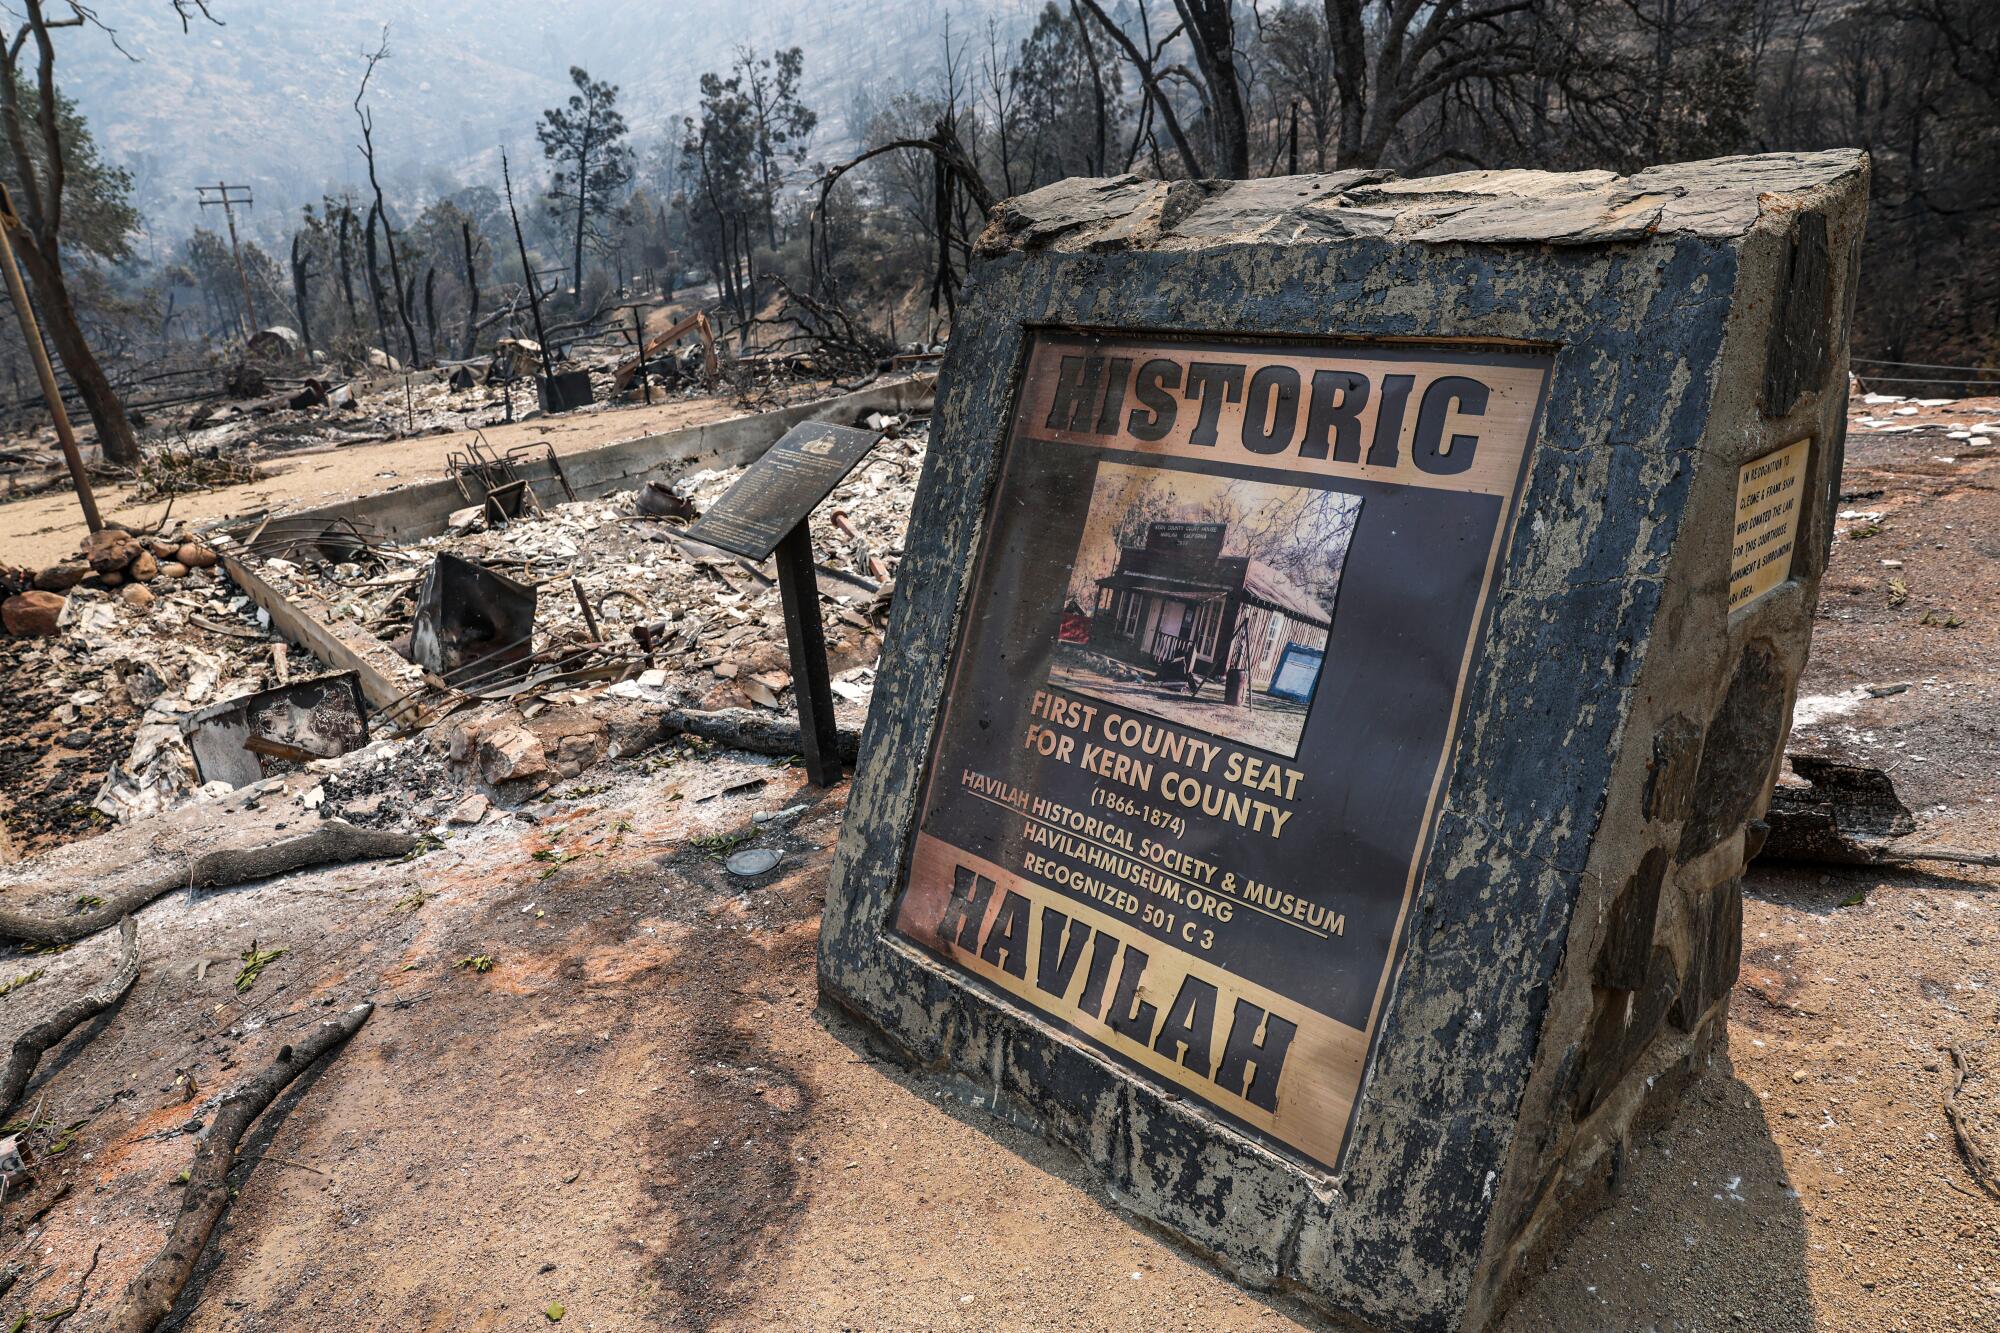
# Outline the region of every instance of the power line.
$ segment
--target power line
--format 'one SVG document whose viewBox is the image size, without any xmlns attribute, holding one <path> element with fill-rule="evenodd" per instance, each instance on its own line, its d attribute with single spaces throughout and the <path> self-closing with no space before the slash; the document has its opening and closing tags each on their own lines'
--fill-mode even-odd
<svg viewBox="0 0 2000 1333">
<path fill-rule="evenodd" d="M 1948 370 L 1978 373 L 1983 367 L 1969 366 L 1942 365 L 1923 363 L 1911 363 L 1850 356 L 1850 361 L 1861 364 L 1935 370 Z"/>
<path fill-rule="evenodd" d="M 1869 373 L 1856 376 L 1864 382 L 1960 385 L 2000 385 L 2000 377 L 1985 379 L 1944 379 L 1874 374 Z"/>
</svg>

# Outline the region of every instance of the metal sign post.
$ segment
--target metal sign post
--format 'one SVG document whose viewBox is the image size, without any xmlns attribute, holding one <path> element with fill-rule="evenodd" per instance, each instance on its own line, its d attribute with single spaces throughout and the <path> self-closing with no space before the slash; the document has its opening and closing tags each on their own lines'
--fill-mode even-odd
<svg viewBox="0 0 2000 1333">
<path fill-rule="evenodd" d="M 880 433 L 820 423 L 805 423 L 792 429 L 744 473 L 728 492 L 685 532 L 687 537 L 757 562 L 775 555 L 801 736 L 801 750 L 811 782 L 825 788 L 840 781 L 842 767 L 807 517 L 880 440 Z"/>
<path fill-rule="evenodd" d="M 807 520 L 802 518 L 779 543 L 775 552 L 801 736 L 801 747 L 809 779 L 818 787 L 830 787 L 840 780 L 842 769 L 838 748 L 838 733 L 830 686 L 830 674 Z"/>
</svg>

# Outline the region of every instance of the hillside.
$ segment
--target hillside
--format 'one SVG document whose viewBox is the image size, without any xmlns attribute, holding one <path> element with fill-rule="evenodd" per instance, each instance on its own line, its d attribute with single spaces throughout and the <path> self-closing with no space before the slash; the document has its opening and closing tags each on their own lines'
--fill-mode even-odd
<svg viewBox="0 0 2000 1333">
<path fill-rule="evenodd" d="M 276 0 L 212 0 L 221 27 L 198 24 L 186 35 L 165 0 L 148 0 L 113 18 L 128 60 L 98 31 L 62 33 L 59 73 L 114 159 L 133 170 L 139 204 L 156 231 L 175 234 L 192 219 L 194 185 L 219 179 L 247 183 L 258 192 L 252 233 L 276 232 L 281 216 L 328 187 L 361 182 L 352 100 L 361 71 L 387 21 L 392 55 L 370 85 L 383 167 L 396 181 L 447 186 L 501 144 L 518 160 L 540 160 L 532 128 L 539 111 L 566 96 L 571 64 L 619 84 L 637 141 L 652 139 L 693 106 L 700 73 L 725 67 L 738 48 L 805 47 L 807 101 L 821 113 L 820 150 L 838 149 L 849 136 L 845 122 L 856 93 L 900 88 L 936 65 L 948 21 L 956 39 L 982 34 L 989 14 L 1011 29 L 1033 10 L 1030 0 L 966 0 L 947 6 L 924 0 L 765 0 L 680 0 L 669 6 L 633 0 L 572 0 L 558 7 L 534 0 L 430 0 L 420 7 L 375 0 L 303 5 Z"/>
</svg>

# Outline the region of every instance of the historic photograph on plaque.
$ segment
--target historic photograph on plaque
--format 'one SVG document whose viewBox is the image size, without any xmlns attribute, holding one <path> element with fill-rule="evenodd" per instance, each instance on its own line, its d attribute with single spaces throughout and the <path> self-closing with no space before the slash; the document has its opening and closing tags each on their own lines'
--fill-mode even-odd
<svg viewBox="0 0 2000 1333">
<path fill-rule="evenodd" d="M 1044 331 L 1033 336 L 956 654 L 895 930 L 1003 997 L 1283 1150 L 1329 1170 L 1336 1166 L 1409 896 L 1433 822 L 1436 794 L 1546 385 L 1547 357 L 1520 349 L 1144 339 Z"/>
<path fill-rule="evenodd" d="M 1050 681 L 1065 689 L 1293 759 L 1316 685 L 1342 566 L 1361 499 L 1341 492 L 1216 477 L 1178 468 L 1101 463 L 1075 560 Z"/>
</svg>

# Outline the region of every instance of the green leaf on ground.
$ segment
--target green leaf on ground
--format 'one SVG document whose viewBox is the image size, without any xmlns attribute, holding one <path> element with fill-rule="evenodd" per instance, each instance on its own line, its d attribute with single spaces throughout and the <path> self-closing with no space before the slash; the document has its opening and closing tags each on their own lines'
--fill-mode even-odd
<svg viewBox="0 0 2000 1333">
<path fill-rule="evenodd" d="M 252 946 L 240 955 L 244 965 L 235 978 L 235 988 L 239 994 L 245 992 L 255 984 L 264 967 L 289 951 L 284 947 L 268 951 L 260 951 L 254 941 Z"/>
<path fill-rule="evenodd" d="M 16 977 L 4 983 L 0 983 L 0 997 L 4 997 L 16 990 L 31 983 L 44 975 L 45 969 L 39 968 Z"/>
</svg>

